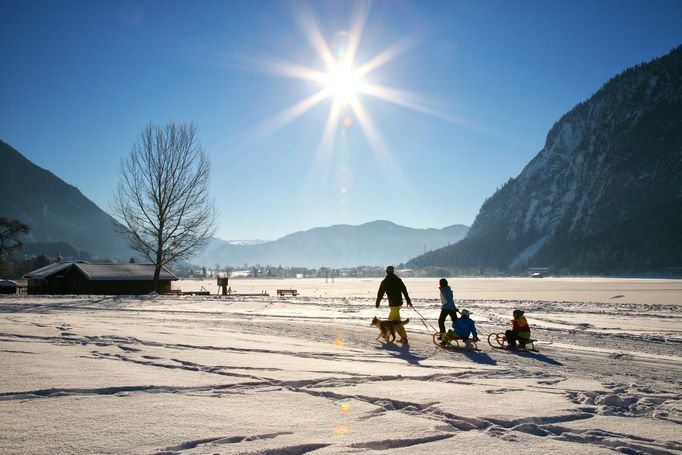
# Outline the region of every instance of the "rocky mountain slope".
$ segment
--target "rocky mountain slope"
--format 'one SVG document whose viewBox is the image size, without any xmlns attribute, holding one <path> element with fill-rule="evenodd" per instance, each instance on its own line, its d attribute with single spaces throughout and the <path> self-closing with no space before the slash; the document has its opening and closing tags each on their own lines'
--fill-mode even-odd
<svg viewBox="0 0 682 455">
<path fill-rule="evenodd" d="M 665 56 L 629 69 L 610 80 L 588 100 L 578 105 L 560 119 L 549 132 L 544 147 L 516 178 L 511 179 L 484 203 L 466 238 L 458 244 L 424 254 L 408 262 L 408 266 L 443 266 L 455 268 L 492 268 L 502 271 L 520 270 L 530 266 L 546 266 L 558 273 L 634 273 L 682 269 L 682 122 L 682 45 Z"/>
<path fill-rule="evenodd" d="M 75 251 L 84 252 L 95 258 L 116 258 L 124 260 L 136 255 L 127 246 L 127 242 L 124 236 L 116 231 L 113 219 L 85 196 L 75 187 L 68 184 L 50 172 L 37 166 L 5 142 L 0 141 L 0 216 L 15 218 L 27 224 L 31 230 L 26 242 L 52 243 L 67 242 Z"/>
</svg>

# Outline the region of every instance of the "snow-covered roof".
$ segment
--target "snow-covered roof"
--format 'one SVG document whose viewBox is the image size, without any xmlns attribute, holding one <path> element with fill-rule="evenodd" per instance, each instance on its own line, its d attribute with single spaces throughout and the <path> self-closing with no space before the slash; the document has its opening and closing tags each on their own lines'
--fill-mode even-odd
<svg viewBox="0 0 682 455">
<path fill-rule="evenodd" d="M 63 272 L 72 267 L 76 268 L 87 278 L 92 281 L 108 281 L 153 280 L 155 264 L 96 264 L 80 261 L 77 262 L 63 262 L 52 264 L 27 274 L 23 277 L 30 279 L 44 279 L 53 275 Z M 162 266 L 159 279 L 162 281 L 177 280 L 179 278 Z"/>
<path fill-rule="evenodd" d="M 153 264 L 105 264 L 77 263 L 74 266 L 82 271 L 85 276 L 91 280 L 149 280 L 153 279 L 155 266 Z M 177 280 L 178 278 L 164 267 L 162 266 L 159 279 L 163 281 L 172 280 Z"/>
<path fill-rule="evenodd" d="M 24 278 L 31 279 L 44 279 L 48 277 L 65 271 L 71 267 L 75 263 L 72 261 L 64 261 L 50 264 L 38 269 L 28 273 L 24 275 Z"/>
</svg>

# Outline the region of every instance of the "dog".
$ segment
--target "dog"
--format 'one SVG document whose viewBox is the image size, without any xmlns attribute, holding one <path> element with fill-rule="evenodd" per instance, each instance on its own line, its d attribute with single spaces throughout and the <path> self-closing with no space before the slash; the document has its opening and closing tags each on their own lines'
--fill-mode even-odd
<svg viewBox="0 0 682 455">
<path fill-rule="evenodd" d="M 387 344 L 390 344 L 394 342 L 396 337 L 396 330 L 399 326 L 398 333 L 404 333 L 404 329 L 401 328 L 406 324 L 409 323 L 409 318 L 402 321 L 396 321 L 380 320 L 375 316 L 372 321 L 370 325 L 378 327 L 380 332 L 376 339 L 377 341 L 383 338 L 385 339 Z M 406 337 L 401 337 L 401 339 L 397 342 L 402 343 L 406 342 Z"/>
</svg>

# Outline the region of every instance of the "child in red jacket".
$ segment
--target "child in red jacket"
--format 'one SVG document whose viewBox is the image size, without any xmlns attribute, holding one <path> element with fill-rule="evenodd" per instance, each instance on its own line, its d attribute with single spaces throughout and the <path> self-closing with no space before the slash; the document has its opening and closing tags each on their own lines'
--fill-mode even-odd
<svg viewBox="0 0 682 455">
<path fill-rule="evenodd" d="M 524 310 L 517 309 L 513 311 L 512 329 L 506 331 L 505 335 L 510 349 L 516 349 L 516 342 L 518 341 L 521 347 L 525 347 L 526 342 L 530 339 L 531 332 L 527 321 L 524 315 Z"/>
</svg>

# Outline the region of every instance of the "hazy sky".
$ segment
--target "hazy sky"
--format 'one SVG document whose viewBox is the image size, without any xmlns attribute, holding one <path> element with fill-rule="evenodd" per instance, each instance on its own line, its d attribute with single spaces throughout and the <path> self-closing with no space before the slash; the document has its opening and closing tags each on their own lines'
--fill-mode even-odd
<svg viewBox="0 0 682 455">
<path fill-rule="evenodd" d="M 346 1 L 281 2 L 259 1 L 0 1 L 0 137 L 32 161 L 75 186 L 107 212 L 118 180 L 119 163 L 147 122 L 194 122 L 212 163 L 212 193 L 222 220 L 217 235 L 225 239 L 275 239 L 298 230 L 343 223 L 359 224 L 378 219 L 421 228 L 472 223 L 483 201 L 508 179 L 515 176 L 542 147 L 549 128 L 568 110 L 591 96 L 607 80 L 628 67 L 661 56 L 682 42 L 682 1 L 434 1 L 380 1 L 362 4 Z M 329 79 L 329 65 L 339 65 L 353 55 L 353 66 Z"/>
</svg>

